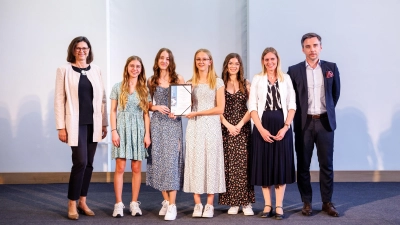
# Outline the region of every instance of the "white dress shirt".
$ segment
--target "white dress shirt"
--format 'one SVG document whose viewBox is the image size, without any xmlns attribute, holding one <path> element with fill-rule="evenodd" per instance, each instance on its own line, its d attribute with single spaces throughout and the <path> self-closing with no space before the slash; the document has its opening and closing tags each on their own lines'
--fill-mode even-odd
<svg viewBox="0 0 400 225">
<path fill-rule="evenodd" d="M 307 114 L 314 115 L 318 114 L 322 114 L 326 112 L 326 107 L 325 92 L 323 75 L 321 66 L 320 65 L 320 60 L 317 65 L 314 69 L 306 62 L 306 72 L 307 76 L 308 94 L 308 110 Z"/>
</svg>

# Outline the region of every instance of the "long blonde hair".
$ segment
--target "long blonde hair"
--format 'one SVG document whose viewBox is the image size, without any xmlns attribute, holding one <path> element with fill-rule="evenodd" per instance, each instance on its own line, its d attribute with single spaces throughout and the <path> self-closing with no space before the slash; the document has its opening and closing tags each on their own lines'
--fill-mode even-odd
<svg viewBox="0 0 400 225">
<path fill-rule="evenodd" d="M 262 71 L 261 75 L 265 75 L 266 73 L 266 69 L 263 61 L 266 54 L 270 53 L 274 54 L 277 58 L 277 66 L 275 70 L 276 75 L 279 81 L 282 82 L 284 81 L 284 74 L 281 69 L 281 63 L 280 58 L 276 50 L 272 47 L 267 47 L 263 52 L 261 58 Z"/>
<path fill-rule="evenodd" d="M 207 80 L 208 86 L 209 84 L 210 89 L 214 89 L 216 86 L 216 82 L 217 74 L 215 73 L 213 59 L 210 51 L 206 49 L 201 49 L 197 50 L 194 56 L 193 73 L 192 79 L 190 80 L 193 86 L 194 86 L 198 85 L 200 77 L 199 71 L 197 67 L 196 66 L 196 55 L 201 52 L 203 52 L 207 54 L 212 63 L 211 64 L 208 69 Z"/>
<path fill-rule="evenodd" d="M 121 94 L 119 100 L 120 107 L 124 109 L 125 108 L 128 101 L 129 91 L 129 79 L 128 66 L 130 62 L 136 60 L 140 62 L 141 66 L 141 73 L 139 74 L 135 89 L 136 89 L 140 101 L 139 105 L 142 110 L 146 113 L 148 112 L 148 90 L 146 84 L 146 80 L 145 69 L 142 62 L 141 58 L 137 56 L 130 56 L 127 60 L 124 69 L 123 75 L 123 79 L 121 85 Z"/>
</svg>

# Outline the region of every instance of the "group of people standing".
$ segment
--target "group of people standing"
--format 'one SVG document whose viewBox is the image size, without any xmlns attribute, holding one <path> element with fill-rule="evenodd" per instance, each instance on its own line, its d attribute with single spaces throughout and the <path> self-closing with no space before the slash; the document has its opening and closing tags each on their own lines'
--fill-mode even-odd
<svg viewBox="0 0 400 225">
<path fill-rule="evenodd" d="M 112 158 L 116 160 L 114 183 L 116 200 L 112 217 L 123 217 L 125 207 L 122 201 L 123 176 L 127 159 L 131 160 L 132 176 L 132 198 L 128 208 L 132 216 L 142 215 L 138 199 L 141 180 L 141 161 L 147 157 L 146 184 L 160 191 L 163 199 L 159 213 L 166 220 L 175 220 L 177 215 L 176 198 L 177 190 L 193 193 L 194 203 L 193 217 L 214 217 L 214 194 L 219 193 L 218 204 L 230 206 L 227 214 L 237 214 L 241 209 L 245 215 L 254 215 L 251 204 L 255 202 L 254 186 L 261 186 L 265 204 L 261 217 L 284 218 L 283 201 L 286 185 L 296 181 L 294 157 L 292 122 L 294 126 L 297 163 L 297 183 L 303 203 L 302 215 L 312 215 L 312 193 L 309 171 L 314 144 L 316 145 L 320 167 L 320 178 L 322 209 L 331 216 L 340 216 L 331 201 L 333 190 L 333 144 L 335 125 L 335 107 L 340 94 L 340 78 L 336 64 L 318 59 L 322 48 L 320 36 L 314 33 L 306 33 L 300 41 L 306 60 L 289 68 L 288 74 L 282 73 L 280 56 L 273 47 L 265 48 L 261 56 L 261 73 L 255 75 L 251 83 L 245 77 L 241 56 L 235 53 L 226 55 L 220 79 L 215 72 L 212 54 L 206 49 L 199 49 L 194 56 L 192 77 L 187 83 L 192 85 L 192 111 L 185 116 L 188 120 L 185 142 L 183 138 L 182 117 L 173 115 L 168 107 L 169 89 L 170 84 L 185 84 L 184 78 L 175 71 L 176 66 L 172 52 L 166 48 L 160 49 L 155 58 L 152 76 L 147 80 L 141 57 L 130 56 L 125 63 L 122 81 L 113 86 L 110 97 L 111 101 L 110 120 L 112 139 Z M 97 143 L 107 135 L 106 100 L 100 69 L 93 64 L 93 50 L 87 38 L 78 36 L 69 44 L 67 61 L 70 63 L 57 69 L 55 100 L 56 124 L 60 140 L 69 144 L 72 149 L 72 165 L 68 194 L 68 219 L 79 219 L 78 211 L 91 217 L 95 213 L 86 205 L 86 197 L 93 168 L 92 164 Z M 271 198 L 272 187 L 275 192 L 275 211 Z M 201 194 L 207 194 L 206 205 L 202 205 Z M 254 124 L 252 132 L 250 118 Z M 151 120 L 149 114 L 152 110 Z"/>
</svg>

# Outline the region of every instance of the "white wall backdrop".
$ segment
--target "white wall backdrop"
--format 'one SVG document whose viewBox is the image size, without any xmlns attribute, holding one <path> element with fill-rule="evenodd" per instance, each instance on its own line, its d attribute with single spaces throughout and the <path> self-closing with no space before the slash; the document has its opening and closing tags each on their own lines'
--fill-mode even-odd
<svg viewBox="0 0 400 225">
<path fill-rule="evenodd" d="M 41 0 L 0 0 L 0 62 L 1 66 L 0 79 L 0 172 L 55 172 L 70 171 L 71 165 L 71 149 L 58 140 L 55 124 L 53 106 L 55 79 L 56 67 L 66 63 L 68 45 L 73 38 L 83 35 L 87 36 L 91 42 L 95 56 L 94 62 L 106 70 L 106 7 L 105 0 L 75 0 L 63 1 Z M 96 157 L 95 166 L 98 171 L 103 167 L 104 154 L 99 147 Z"/>
<path fill-rule="evenodd" d="M 316 32 L 322 36 L 322 46 L 321 59 L 336 62 L 341 74 L 341 95 L 337 108 L 337 128 L 335 136 L 334 170 L 400 170 L 400 165 L 397 161 L 400 156 L 400 90 L 398 86 L 400 79 L 400 72 L 396 67 L 400 60 L 400 31 L 397 27 L 400 20 L 400 1 L 394 0 L 381 1 L 367 0 L 345 0 L 327 1 L 307 0 L 299 1 L 249 0 L 249 46 L 248 53 L 250 74 L 258 73 L 261 69 L 260 62 L 261 54 L 265 47 L 272 46 L 276 48 L 282 60 L 282 69 L 286 72 L 288 67 L 305 59 L 304 55 L 301 50 L 301 36 L 308 32 Z M 314 154 L 311 170 L 318 169 L 317 158 Z"/>
<path fill-rule="evenodd" d="M 289 66 L 305 59 L 301 51 L 300 38 L 304 33 L 312 31 L 321 34 L 323 43 L 322 59 L 337 62 L 341 73 L 342 93 L 337 107 L 338 125 L 335 141 L 335 170 L 399 170 L 400 166 L 396 161 L 400 156 L 400 90 L 397 86 L 400 80 L 400 72 L 394 68 L 400 60 L 400 32 L 398 28 L 400 1 L 388 0 L 379 3 L 373 0 L 339 0 L 334 3 L 314 0 L 294 1 L 250 0 L 210 0 L 196 1 L 174 0 L 169 1 L 157 0 L 74 0 L 64 1 L 42 0 L 0 0 L 0 128 L 0 172 L 68 172 L 71 166 L 70 148 L 58 141 L 54 123 L 53 102 L 55 75 L 56 68 L 66 62 L 67 48 L 73 37 L 84 35 L 90 39 L 95 55 L 94 63 L 102 68 L 108 97 L 112 85 L 121 80 L 124 63 L 129 55 L 138 55 L 143 59 L 147 75 L 151 77 L 155 54 L 161 47 L 168 47 L 173 51 L 179 73 L 187 80 L 192 76 L 193 53 L 200 48 L 208 48 L 213 54 L 216 71 L 220 74 L 224 57 L 231 52 L 238 52 L 247 63 L 246 68 L 250 77 L 260 71 L 260 54 L 266 46 L 274 46 L 282 57 L 282 67 L 285 72 Z M 113 171 L 114 167 L 107 144 L 108 140 L 98 146 L 95 161 L 95 171 Z M 315 157 L 311 169 L 318 170 L 318 164 Z"/>
<path fill-rule="evenodd" d="M 247 33 L 245 24 L 247 20 L 246 0 L 213 0 L 191 1 L 182 0 L 166 1 L 159 0 L 155 1 L 131 0 L 110 1 L 110 28 L 111 70 L 110 79 L 112 84 L 122 81 L 123 69 L 127 58 L 132 55 L 140 56 L 144 62 L 147 79 L 152 76 L 155 57 L 160 48 L 167 47 L 173 52 L 178 74 L 183 76 L 186 81 L 192 77 L 194 54 L 199 48 L 206 48 L 210 50 L 214 59 L 214 65 L 217 75 L 221 73 L 223 61 L 226 55 L 232 52 L 236 52 L 243 55 L 247 46 Z M 183 119 L 183 127 L 186 127 L 187 119 Z M 145 162 L 142 162 L 142 170 L 146 169 Z M 116 167 L 113 159 L 112 164 L 112 171 Z M 126 171 L 131 170 L 127 166 Z"/>
</svg>

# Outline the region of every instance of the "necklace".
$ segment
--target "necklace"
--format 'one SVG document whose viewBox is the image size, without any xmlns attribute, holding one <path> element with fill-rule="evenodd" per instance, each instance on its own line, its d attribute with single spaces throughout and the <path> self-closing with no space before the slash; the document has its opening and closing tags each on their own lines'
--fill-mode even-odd
<svg viewBox="0 0 400 225">
<path fill-rule="evenodd" d="M 87 75 L 86 70 L 87 70 L 89 66 L 82 68 L 82 66 L 76 62 L 77 63 L 75 63 L 78 69 L 80 69 L 80 73 L 83 75 Z"/>
<path fill-rule="evenodd" d="M 268 76 L 268 81 L 270 85 L 273 85 L 276 81 L 276 76 Z"/>
<path fill-rule="evenodd" d="M 162 77 L 160 75 L 161 80 L 164 82 L 165 82 L 169 83 L 169 79 L 165 79 L 166 76 Z"/>
<path fill-rule="evenodd" d="M 128 82 L 129 86 L 135 86 L 137 82 L 136 80 L 129 80 Z"/>
<path fill-rule="evenodd" d="M 239 84 L 237 80 L 233 81 L 233 80 L 228 81 L 230 82 L 233 88 L 233 93 L 236 93 L 239 89 Z"/>
</svg>

